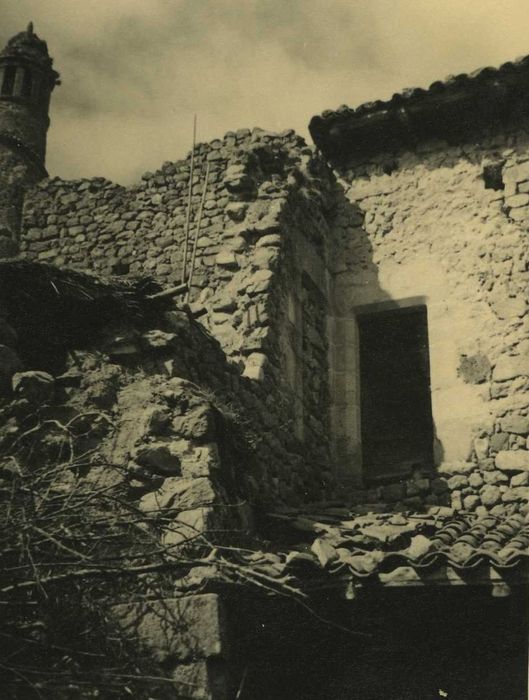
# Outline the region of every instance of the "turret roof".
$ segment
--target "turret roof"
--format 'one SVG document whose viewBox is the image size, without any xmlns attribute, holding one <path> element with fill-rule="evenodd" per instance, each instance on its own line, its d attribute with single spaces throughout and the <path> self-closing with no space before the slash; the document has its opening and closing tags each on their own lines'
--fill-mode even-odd
<svg viewBox="0 0 529 700">
<path fill-rule="evenodd" d="M 58 80 L 59 74 L 52 69 L 53 60 L 49 55 L 47 43 L 36 35 L 31 21 L 25 31 L 16 34 L 9 40 L 6 46 L 0 53 L 0 60 L 5 59 L 24 59 L 38 65 L 43 68 L 53 72 Z"/>
</svg>

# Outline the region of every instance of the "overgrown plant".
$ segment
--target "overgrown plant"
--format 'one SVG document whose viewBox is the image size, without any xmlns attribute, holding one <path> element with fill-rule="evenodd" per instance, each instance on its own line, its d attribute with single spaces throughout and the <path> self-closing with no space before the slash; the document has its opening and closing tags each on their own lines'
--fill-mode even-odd
<svg viewBox="0 0 529 700">
<path fill-rule="evenodd" d="M 4 696 L 14 700 L 100 698 L 110 699 L 128 697 L 162 700 L 175 697 L 172 683 L 148 656 L 124 636 L 113 620 L 112 607 L 118 603 L 162 599 L 174 595 L 176 581 L 183 581 L 194 566 L 205 564 L 216 581 L 243 586 L 262 594 L 286 595 L 302 602 L 306 598 L 289 574 L 284 572 L 285 557 L 236 548 L 213 546 L 202 533 L 192 533 L 183 544 L 162 546 L 163 532 L 174 527 L 175 515 L 171 512 L 151 518 L 137 508 L 138 494 L 132 489 L 125 468 L 105 462 L 96 447 L 102 436 L 113 430 L 111 417 L 102 410 L 70 415 L 68 406 L 43 406 L 31 412 L 23 401 L 6 403 L 0 415 L 0 603 L 2 614 L 0 634 L 0 672 Z"/>
</svg>

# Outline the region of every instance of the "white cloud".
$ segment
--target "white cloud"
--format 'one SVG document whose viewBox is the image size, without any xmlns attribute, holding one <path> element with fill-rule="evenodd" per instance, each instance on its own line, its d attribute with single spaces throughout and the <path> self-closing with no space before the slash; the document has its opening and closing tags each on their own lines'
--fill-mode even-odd
<svg viewBox="0 0 529 700">
<path fill-rule="evenodd" d="M 129 183 L 143 171 L 183 156 L 190 146 L 193 112 L 199 113 L 199 138 L 206 140 L 246 125 L 279 130 L 292 127 L 306 136 L 309 118 L 327 108 L 387 97 L 404 86 L 425 85 L 450 73 L 466 72 L 483 65 L 495 65 L 529 51 L 529 4 L 524 0 L 389 0 L 111 0 L 0 0 L 2 42 L 33 19 L 38 34 L 47 40 L 64 83 L 54 93 L 48 153 L 48 170 L 66 177 L 101 175 Z"/>
</svg>

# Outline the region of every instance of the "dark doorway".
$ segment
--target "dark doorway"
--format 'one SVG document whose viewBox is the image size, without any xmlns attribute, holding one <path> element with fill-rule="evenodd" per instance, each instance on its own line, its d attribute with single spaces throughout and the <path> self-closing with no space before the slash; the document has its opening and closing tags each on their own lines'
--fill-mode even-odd
<svg viewBox="0 0 529 700">
<path fill-rule="evenodd" d="M 360 342 L 361 431 L 364 474 L 367 481 L 407 474 L 416 467 L 431 468 L 433 464 L 433 426 L 431 406 L 427 316 L 426 306 L 410 307 L 358 314 Z"/>
</svg>

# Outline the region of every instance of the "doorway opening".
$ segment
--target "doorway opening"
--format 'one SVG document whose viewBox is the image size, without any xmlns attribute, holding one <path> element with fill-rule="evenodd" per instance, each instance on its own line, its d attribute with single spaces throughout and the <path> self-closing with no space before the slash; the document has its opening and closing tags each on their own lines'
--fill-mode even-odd
<svg viewBox="0 0 529 700">
<path fill-rule="evenodd" d="M 431 403 L 430 372 L 428 341 L 427 309 L 425 305 L 363 313 L 358 314 L 360 360 L 360 385 L 361 435 L 364 478 L 367 482 L 383 480 L 404 476 L 416 469 L 430 470 L 433 466 L 433 450 L 434 434 Z"/>
</svg>

